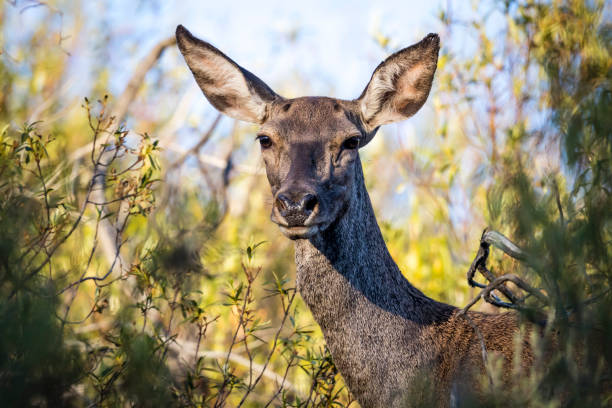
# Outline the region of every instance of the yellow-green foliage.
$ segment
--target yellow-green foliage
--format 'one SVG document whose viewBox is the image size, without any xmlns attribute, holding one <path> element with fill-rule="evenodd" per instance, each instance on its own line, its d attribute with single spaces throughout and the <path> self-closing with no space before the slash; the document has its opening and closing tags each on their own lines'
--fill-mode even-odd
<svg viewBox="0 0 612 408">
<path fill-rule="evenodd" d="M 68 50 L 89 39 L 84 33 L 87 9 L 78 4 L 38 4 L 39 23 L 21 36 L 10 34 L 20 28 L 11 20 L 24 4 L 0 3 L 0 311 L 0 405 L 13 406 L 291 406 L 356 406 L 335 368 L 316 324 L 294 288 L 293 246 L 269 220 L 270 193 L 250 126 L 216 119 L 214 112 L 198 117 L 180 111 L 191 95 L 183 90 L 189 79 L 176 51 L 170 47 L 152 71 L 157 75 L 145 76 L 125 115 L 112 119 L 123 91 L 104 97 L 118 82 L 102 57 L 113 51 L 110 33 L 99 27 L 96 60 L 75 94 Z M 490 265 L 494 273 L 516 272 L 544 291 L 548 303 L 524 311 L 524 319 L 545 316 L 549 322 L 542 338 L 533 338 L 538 363 L 511 388 L 501 381 L 501 364 L 492 356 L 479 398 L 463 401 L 461 406 L 602 406 L 610 404 L 612 208 L 612 139 L 611 30 L 602 1 L 546 1 L 470 1 L 457 19 L 450 9 L 440 12 L 442 48 L 434 90 L 421 114 L 427 126 L 399 125 L 399 138 L 385 128 L 362 153 L 366 181 L 389 250 L 406 277 L 430 297 L 462 307 L 477 294 L 464 279 L 484 228 L 489 225 L 513 238 L 532 255 L 524 264 L 493 251 Z M 413 394 L 426 404 L 433 392 L 424 379 Z M 126 71 L 138 68 L 138 59 L 118 55 Z M 387 53 L 394 40 L 377 32 L 375 39 Z M 198 151 L 183 151 L 201 138 L 204 142 Z M 458 38 L 473 45 L 469 53 L 453 40 Z M 105 186 L 91 182 L 103 169 Z M 547 355 L 551 342 L 558 342 L 559 352 Z M 497 308 L 478 304 L 476 308 L 497 314 Z"/>
</svg>

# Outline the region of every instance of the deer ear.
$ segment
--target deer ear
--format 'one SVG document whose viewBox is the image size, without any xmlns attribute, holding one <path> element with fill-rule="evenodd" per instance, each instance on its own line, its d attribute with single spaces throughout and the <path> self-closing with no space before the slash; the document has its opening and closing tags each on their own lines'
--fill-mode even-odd
<svg viewBox="0 0 612 408">
<path fill-rule="evenodd" d="M 262 123 L 266 120 L 269 104 L 280 97 L 269 88 L 264 82 L 248 71 L 240 66 L 212 45 L 195 37 L 183 26 L 179 25 L 176 30 L 177 44 L 204 95 L 215 108 L 231 117 L 249 122 Z"/>
<path fill-rule="evenodd" d="M 366 131 L 373 134 L 374 130 L 381 125 L 403 120 L 415 114 L 424 104 L 430 91 L 437 64 L 439 45 L 439 37 L 435 34 L 429 34 L 420 42 L 391 55 L 375 69 L 370 81 L 358 99 L 359 107 Z"/>
</svg>

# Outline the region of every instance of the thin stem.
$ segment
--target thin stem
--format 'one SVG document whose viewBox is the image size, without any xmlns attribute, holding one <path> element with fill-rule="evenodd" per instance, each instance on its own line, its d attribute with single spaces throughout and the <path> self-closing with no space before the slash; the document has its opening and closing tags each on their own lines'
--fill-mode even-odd
<svg viewBox="0 0 612 408">
<path fill-rule="evenodd" d="M 263 366 L 264 371 L 269 364 L 272 356 L 277 346 L 278 340 L 283 327 L 289 314 L 289 310 L 292 304 L 294 299 L 297 292 L 294 290 L 292 294 L 287 303 L 287 306 L 284 310 L 284 314 L 280 325 L 277 331 L 274 338 L 272 347 L 269 353 Z M 262 377 L 262 372 L 259 375 L 253 383 L 253 384 L 248 387 L 239 404 L 238 403 L 238 407 L 242 406 L 250 392 L 254 389 L 259 382 Z"/>
</svg>

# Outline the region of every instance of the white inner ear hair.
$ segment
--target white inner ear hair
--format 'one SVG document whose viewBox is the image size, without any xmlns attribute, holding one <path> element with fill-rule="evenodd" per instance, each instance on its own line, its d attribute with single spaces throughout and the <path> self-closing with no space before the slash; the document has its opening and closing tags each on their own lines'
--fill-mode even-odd
<svg viewBox="0 0 612 408">
<path fill-rule="evenodd" d="M 392 116 L 384 108 L 384 104 L 391 93 L 396 91 L 394 83 L 394 79 L 401 73 L 400 65 L 394 64 L 390 66 L 381 68 L 372 78 L 368 86 L 365 94 L 361 102 L 361 108 L 363 116 L 367 124 L 373 128 L 393 121 Z M 376 117 L 375 123 L 369 123 Z"/>
<path fill-rule="evenodd" d="M 382 125 L 402 120 L 416 112 L 407 112 L 402 109 L 411 101 L 417 102 L 418 99 L 423 97 L 423 92 L 419 89 L 419 85 L 425 73 L 426 64 L 420 63 L 408 68 L 405 68 L 396 63 L 383 67 L 374 75 L 369 84 L 365 95 L 361 102 L 361 108 L 365 121 L 373 128 Z"/>
<path fill-rule="evenodd" d="M 230 117 L 242 120 L 259 123 L 265 118 L 266 110 L 266 104 L 257 93 L 251 91 L 243 75 L 239 69 L 222 57 L 214 53 L 201 50 L 192 50 L 193 54 L 188 57 L 188 63 L 196 73 L 207 79 L 201 85 L 203 90 L 210 100 L 223 100 L 228 103 L 221 110 Z"/>
</svg>

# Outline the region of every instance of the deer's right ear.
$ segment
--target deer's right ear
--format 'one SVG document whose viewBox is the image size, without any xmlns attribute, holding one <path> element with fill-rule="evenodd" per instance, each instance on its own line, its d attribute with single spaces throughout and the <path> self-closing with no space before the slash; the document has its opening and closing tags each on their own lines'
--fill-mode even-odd
<svg viewBox="0 0 612 408">
<path fill-rule="evenodd" d="M 416 113 L 426 101 L 432 85 L 434 74 L 436 69 L 439 49 L 439 37 L 435 34 L 429 34 L 420 42 L 397 52 L 389 57 L 376 68 L 368 84 L 357 101 L 366 131 L 371 133 L 381 125 L 406 119 Z"/>
<path fill-rule="evenodd" d="M 215 108 L 231 117 L 253 123 L 263 123 L 267 116 L 269 103 L 281 98 L 269 88 L 264 82 L 248 71 L 240 66 L 213 46 L 195 37 L 183 26 L 179 25 L 176 30 L 177 44 L 204 95 Z"/>
</svg>

